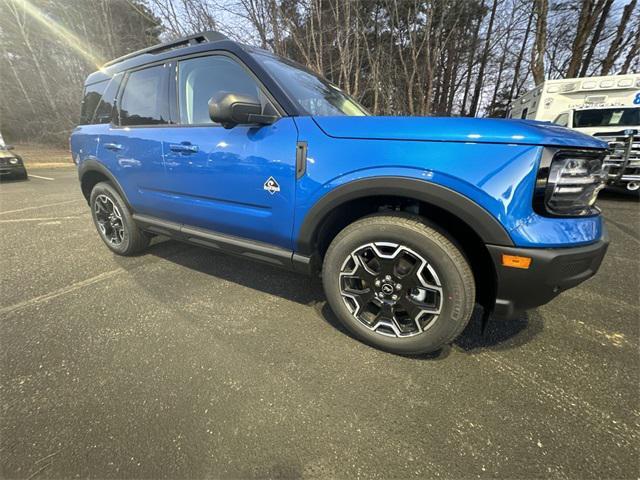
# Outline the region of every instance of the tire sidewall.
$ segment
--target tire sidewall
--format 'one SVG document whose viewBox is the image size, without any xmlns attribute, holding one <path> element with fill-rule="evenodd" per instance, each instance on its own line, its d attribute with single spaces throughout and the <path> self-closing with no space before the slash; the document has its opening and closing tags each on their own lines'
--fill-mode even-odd
<svg viewBox="0 0 640 480">
<path fill-rule="evenodd" d="M 446 245 L 441 244 L 436 237 L 428 235 L 429 228 L 422 233 L 405 225 L 381 221 L 358 228 L 348 228 L 334 242 L 327 253 L 323 270 L 323 283 L 327 298 L 334 312 L 349 331 L 363 341 L 379 348 L 397 353 L 411 354 L 435 351 L 452 338 L 468 321 L 470 316 L 468 296 L 475 293 L 465 291 L 463 276 L 450 254 Z M 339 278 L 341 267 L 348 255 L 359 247 L 371 242 L 390 242 L 405 246 L 419 254 L 435 269 L 443 288 L 443 306 L 437 320 L 421 334 L 404 338 L 388 337 L 372 331 L 353 316 L 345 304 L 340 291 Z"/>
<path fill-rule="evenodd" d="M 131 249 L 132 241 L 131 235 L 132 229 L 137 228 L 125 203 L 115 189 L 108 183 L 102 182 L 95 185 L 91 192 L 90 199 L 90 205 L 92 217 L 95 227 L 101 239 L 109 249 L 118 254 L 123 255 L 128 254 Z M 120 245 L 113 245 L 106 239 L 100 230 L 95 210 L 95 204 L 96 198 L 100 195 L 104 195 L 110 198 L 117 207 L 120 212 L 125 230 L 123 240 Z"/>
</svg>

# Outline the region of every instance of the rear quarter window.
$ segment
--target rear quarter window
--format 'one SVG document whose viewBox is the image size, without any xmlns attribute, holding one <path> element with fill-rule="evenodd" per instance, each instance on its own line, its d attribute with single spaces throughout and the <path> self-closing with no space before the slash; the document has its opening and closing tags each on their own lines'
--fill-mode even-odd
<svg viewBox="0 0 640 480">
<path fill-rule="evenodd" d="M 109 82 L 108 79 L 97 83 L 85 86 L 83 99 L 81 107 L 80 124 L 83 125 L 91 124 L 95 112 L 98 105 Z"/>
<path fill-rule="evenodd" d="M 121 74 L 116 74 L 110 81 L 97 107 L 92 123 L 99 124 L 111 123 L 114 118 L 116 97 L 123 75 Z"/>
</svg>

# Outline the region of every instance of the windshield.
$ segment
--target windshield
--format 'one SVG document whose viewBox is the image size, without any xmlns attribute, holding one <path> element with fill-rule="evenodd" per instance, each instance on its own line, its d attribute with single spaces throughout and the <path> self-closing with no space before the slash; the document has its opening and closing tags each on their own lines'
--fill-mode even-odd
<svg viewBox="0 0 640 480">
<path fill-rule="evenodd" d="M 636 126 L 640 125 L 640 108 L 617 108 L 593 109 L 574 111 L 573 128 L 599 127 L 621 127 Z"/>
<path fill-rule="evenodd" d="M 351 97 L 324 79 L 288 61 L 269 55 L 256 52 L 254 56 L 271 74 L 291 99 L 295 101 L 308 115 L 317 116 L 336 116 L 340 115 L 355 116 L 361 116 L 368 115 L 368 112 Z"/>
</svg>

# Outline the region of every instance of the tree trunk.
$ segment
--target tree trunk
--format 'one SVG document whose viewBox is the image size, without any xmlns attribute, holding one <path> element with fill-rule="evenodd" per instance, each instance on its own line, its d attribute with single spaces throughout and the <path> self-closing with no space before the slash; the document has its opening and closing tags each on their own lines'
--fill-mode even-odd
<svg viewBox="0 0 640 480">
<path fill-rule="evenodd" d="M 603 76 L 608 75 L 615 62 L 620 54 L 619 49 L 623 39 L 626 26 L 636 6 L 637 0 L 631 0 L 631 2 L 624 7 L 620 22 L 617 29 L 616 34 L 610 45 L 610 46 L 602 64 L 602 68 L 600 74 Z"/>
<path fill-rule="evenodd" d="M 529 17 L 524 37 L 516 62 L 514 69 L 513 80 L 510 87 L 509 96 L 509 101 L 513 100 L 517 84 L 520 74 L 520 72 L 525 51 L 528 44 L 529 36 L 531 31 L 532 23 L 533 25 L 534 12 L 532 11 Z"/>
<path fill-rule="evenodd" d="M 469 55 L 467 64 L 467 68 L 465 86 L 462 102 L 461 113 L 464 117 L 466 114 L 466 106 L 468 95 L 470 89 L 472 76 L 472 72 L 475 61 L 475 55 L 477 47 L 479 33 L 480 27 L 484 17 L 480 17 L 478 21 L 474 30 L 473 36 L 471 44 L 471 50 L 468 55 Z M 484 0 L 482 0 L 480 7 L 481 10 L 484 10 Z"/>
<path fill-rule="evenodd" d="M 582 77 L 586 76 L 596 47 L 599 42 L 608 17 L 613 0 L 607 0 L 602 10 L 588 50 L 583 61 L 579 76 Z"/>
<path fill-rule="evenodd" d="M 497 7 L 499 0 L 494 0 L 488 25 L 483 53 L 481 59 L 478 75 L 473 95 L 469 112 L 470 116 L 475 116 L 477 112 L 484 79 L 484 72 L 486 67 L 493 28 Z"/>
<path fill-rule="evenodd" d="M 638 59 L 640 56 L 640 30 L 636 30 L 636 36 L 635 41 L 628 53 L 624 63 L 619 73 L 622 74 L 626 74 L 628 73 L 633 61 L 635 60 L 635 66 L 636 68 L 640 67 L 640 62 Z"/>
<path fill-rule="evenodd" d="M 536 32 L 534 46 L 532 50 L 532 56 L 531 69 L 535 85 L 538 85 L 544 82 L 545 78 L 544 56 L 546 47 L 547 27 L 548 0 L 535 0 L 535 9 L 537 17 L 536 26 Z"/>
</svg>

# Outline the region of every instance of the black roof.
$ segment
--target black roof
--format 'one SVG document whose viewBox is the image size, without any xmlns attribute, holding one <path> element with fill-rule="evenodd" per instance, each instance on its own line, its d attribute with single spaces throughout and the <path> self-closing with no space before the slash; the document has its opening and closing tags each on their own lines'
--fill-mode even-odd
<svg viewBox="0 0 640 480">
<path fill-rule="evenodd" d="M 106 63 L 101 69 L 89 75 L 85 82 L 85 86 L 109 80 L 116 74 L 158 62 L 165 62 L 174 58 L 214 51 L 226 51 L 237 57 L 259 78 L 266 88 L 273 96 L 285 114 L 290 115 L 302 115 L 305 111 L 293 102 L 266 70 L 254 59 L 254 54 L 258 53 L 280 58 L 260 48 L 247 46 L 229 39 L 221 33 L 211 31 L 207 31 L 184 37 L 165 43 L 146 48 L 126 55 Z"/>
<path fill-rule="evenodd" d="M 110 61 L 104 64 L 103 68 L 119 63 L 123 61 L 146 53 L 155 54 L 178 48 L 200 44 L 200 43 L 211 42 L 223 40 L 229 40 L 226 36 L 218 32 L 212 31 L 206 31 L 179 38 L 173 41 L 159 44 L 136 51 L 125 55 Z"/>
<path fill-rule="evenodd" d="M 102 66 L 100 70 L 93 73 L 87 78 L 85 84 L 90 84 L 105 80 L 109 78 L 116 73 L 123 70 L 135 67 L 158 60 L 163 60 L 171 57 L 175 55 L 175 51 L 179 50 L 181 54 L 207 50 L 211 48 L 211 44 L 217 42 L 223 42 L 237 46 L 240 45 L 228 39 L 224 34 L 213 31 L 206 31 L 179 38 L 169 42 L 159 44 L 136 51 L 117 58 L 106 63 Z M 204 46 L 206 48 L 190 48 L 190 47 Z"/>
</svg>

